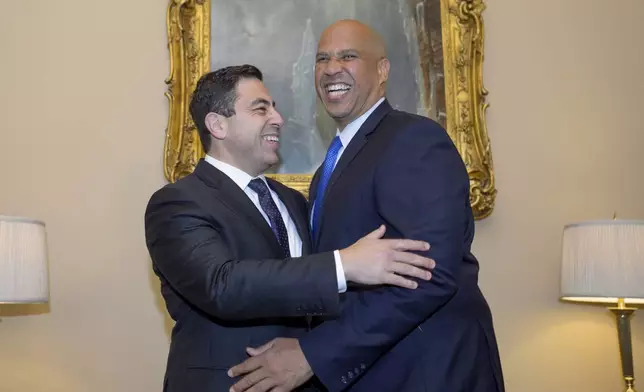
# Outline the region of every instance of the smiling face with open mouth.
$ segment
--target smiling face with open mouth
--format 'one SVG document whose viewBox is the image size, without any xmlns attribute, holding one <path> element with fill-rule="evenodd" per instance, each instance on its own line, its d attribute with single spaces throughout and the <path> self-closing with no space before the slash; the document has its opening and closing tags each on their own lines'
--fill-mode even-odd
<svg viewBox="0 0 644 392">
<path fill-rule="evenodd" d="M 330 26 L 321 36 L 316 57 L 315 76 L 316 90 L 329 115 L 333 118 L 341 129 L 368 110 L 384 95 L 385 86 L 389 70 L 389 63 L 385 56 L 384 45 L 378 35 L 366 26 L 354 21 L 340 21 Z"/>
<path fill-rule="evenodd" d="M 240 80 L 236 87 L 236 99 L 234 104 L 235 114 L 229 117 L 218 117 L 220 130 L 215 137 L 219 139 L 219 155 L 225 157 L 225 161 L 231 164 L 253 176 L 257 176 L 279 161 L 280 132 L 284 121 L 276 109 L 273 101 L 262 81 L 255 79 L 249 78 Z"/>
</svg>

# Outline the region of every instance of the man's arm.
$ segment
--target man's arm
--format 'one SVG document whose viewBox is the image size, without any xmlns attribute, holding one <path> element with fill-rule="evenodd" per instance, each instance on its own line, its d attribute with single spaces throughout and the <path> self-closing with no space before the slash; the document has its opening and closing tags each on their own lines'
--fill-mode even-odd
<svg viewBox="0 0 644 392">
<path fill-rule="evenodd" d="M 454 295 L 457 289 L 459 269 L 463 257 L 464 235 L 469 219 L 466 203 L 469 203 L 469 181 L 461 159 L 448 136 L 441 130 L 428 127 L 426 122 L 418 122 L 401 132 L 378 165 L 375 195 L 379 211 L 386 223 L 405 238 L 419 239 L 431 243 L 431 250 L 422 253 L 433 258 L 437 262 L 431 281 L 419 281 L 418 289 L 380 288 L 361 292 L 345 304 L 341 317 L 324 323 L 300 339 L 301 348 L 314 373 L 330 391 L 342 391 L 353 381 L 347 374 L 366 370 L 384 353 L 436 311 Z"/>
<path fill-rule="evenodd" d="M 154 265 L 175 290 L 188 301 L 205 312 L 217 318 L 236 320 L 254 318 L 304 316 L 310 314 L 337 314 L 339 307 L 336 274 L 333 251 L 300 258 L 251 260 L 239 260 L 234 258 L 216 223 L 206 218 L 198 205 L 175 188 L 168 187 L 159 191 L 152 197 L 145 214 L 146 241 Z"/>
<path fill-rule="evenodd" d="M 146 210 L 145 220 L 147 245 L 154 264 L 159 272 L 182 297 L 205 312 L 217 318 L 233 320 L 273 317 L 288 317 L 324 315 L 334 316 L 339 313 L 338 284 L 334 251 L 297 258 L 242 260 L 234 258 L 218 223 L 206 218 L 198 204 L 175 188 L 169 187 L 155 193 Z M 425 242 L 406 240 L 381 240 L 385 229 L 381 228 L 366 236 L 348 248 L 336 251 L 341 256 L 346 280 L 369 285 L 392 284 L 413 288 L 417 283 L 409 278 L 430 279 L 434 261 L 405 251 L 428 249 Z"/>
</svg>

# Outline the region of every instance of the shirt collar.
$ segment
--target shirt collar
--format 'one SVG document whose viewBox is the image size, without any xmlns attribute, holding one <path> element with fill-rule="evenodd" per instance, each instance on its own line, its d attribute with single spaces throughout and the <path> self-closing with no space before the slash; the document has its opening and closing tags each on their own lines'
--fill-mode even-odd
<svg viewBox="0 0 644 392">
<path fill-rule="evenodd" d="M 376 108 L 383 102 L 385 98 L 383 97 L 375 103 L 370 109 L 347 125 L 342 131 L 337 130 L 336 133 L 339 137 L 342 143 L 343 147 L 346 148 L 354 136 L 356 135 L 360 128 Z"/>
<path fill-rule="evenodd" d="M 225 174 L 243 190 L 247 187 L 251 180 L 255 179 L 247 173 L 240 169 L 236 167 L 224 162 L 217 159 L 207 154 L 204 159 L 206 161 Z M 256 176 L 266 183 L 265 175 Z"/>
</svg>

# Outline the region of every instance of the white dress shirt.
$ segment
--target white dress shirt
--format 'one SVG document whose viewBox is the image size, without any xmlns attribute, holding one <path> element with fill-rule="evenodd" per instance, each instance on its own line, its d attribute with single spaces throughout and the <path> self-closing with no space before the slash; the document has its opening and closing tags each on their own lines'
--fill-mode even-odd
<svg viewBox="0 0 644 392">
<path fill-rule="evenodd" d="M 250 182 L 254 178 L 244 171 L 222 161 L 218 160 L 210 155 L 206 155 L 204 159 L 227 176 L 242 189 L 259 211 L 270 226 L 271 224 L 268 217 L 261 207 L 258 194 L 248 186 Z M 288 210 L 279 197 L 268 184 L 264 176 L 261 175 L 257 177 L 266 183 L 272 198 L 276 205 L 283 219 L 287 232 L 291 257 L 302 257 L 302 241 L 294 222 L 289 213 Z M 334 253 L 338 290 L 341 293 L 346 291 L 347 285 L 344 273 L 339 252 L 337 249 Z"/>
<path fill-rule="evenodd" d="M 340 139 L 342 146 L 338 152 L 338 155 L 335 163 L 336 165 L 343 153 L 346 148 L 352 139 L 357 133 L 361 127 L 368 118 L 379 105 L 383 102 L 385 98 L 384 97 L 379 100 L 367 111 L 347 125 L 345 127 L 342 131 L 338 130 L 336 132 Z"/>
</svg>

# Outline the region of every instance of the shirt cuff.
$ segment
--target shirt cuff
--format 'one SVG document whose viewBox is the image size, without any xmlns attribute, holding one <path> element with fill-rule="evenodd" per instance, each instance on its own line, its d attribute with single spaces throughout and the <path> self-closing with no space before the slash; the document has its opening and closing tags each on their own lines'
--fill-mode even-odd
<svg viewBox="0 0 644 392">
<path fill-rule="evenodd" d="M 345 275 L 339 250 L 335 250 L 334 253 L 336 272 L 338 288 L 338 293 L 344 293 L 347 289 L 347 284 Z"/>
</svg>

